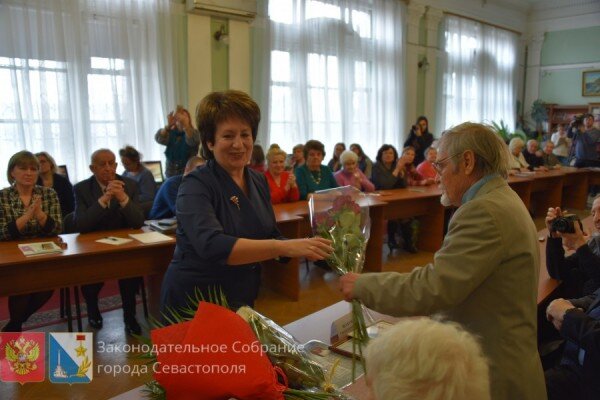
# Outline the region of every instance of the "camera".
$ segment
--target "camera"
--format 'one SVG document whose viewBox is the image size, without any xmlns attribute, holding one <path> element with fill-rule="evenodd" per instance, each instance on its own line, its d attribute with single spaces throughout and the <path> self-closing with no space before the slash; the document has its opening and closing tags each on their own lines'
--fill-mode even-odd
<svg viewBox="0 0 600 400">
<path fill-rule="evenodd" d="M 583 231 L 583 227 L 581 222 L 577 215 L 567 215 L 560 217 L 558 217 L 552 221 L 551 226 L 551 232 L 570 233 L 575 233 L 575 221 L 579 224 L 580 229 Z"/>
</svg>

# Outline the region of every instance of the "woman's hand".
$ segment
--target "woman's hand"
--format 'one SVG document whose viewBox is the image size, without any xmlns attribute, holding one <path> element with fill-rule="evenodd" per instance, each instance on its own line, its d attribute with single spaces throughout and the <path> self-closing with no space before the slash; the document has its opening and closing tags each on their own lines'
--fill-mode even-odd
<svg viewBox="0 0 600 400">
<path fill-rule="evenodd" d="M 40 221 L 40 216 L 45 216 L 45 214 L 42 209 L 42 199 L 39 195 L 35 195 L 32 199 L 32 201 L 30 207 L 31 209 L 32 207 L 33 217 Z"/>
<path fill-rule="evenodd" d="M 177 113 L 175 117 L 178 123 L 182 129 L 186 130 L 190 128 L 191 124 L 190 118 L 188 117 L 188 113 L 183 111 L 181 111 Z"/>
<path fill-rule="evenodd" d="M 174 128 L 176 121 L 175 115 L 174 111 L 171 111 L 167 116 L 167 125 L 165 129 L 166 130 L 170 130 Z"/>
<path fill-rule="evenodd" d="M 280 256 L 296 258 L 297 257 L 306 257 L 309 261 L 321 260 L 325 259 L 333 252 L 333 248 L 331 246 L 331 241 L 320 237 L 312 237 L 314 238 L 301 239 L 283 240 L 278 243 L 280 247 L 279 254 Z"/>
<path fill-rule="evenodd" d="M 294 174 L 292 173 L 290 173 L 286 184 L 286 191 L 288 191 L 293 188 L 296 187 L 296 178 Z"/>
</svg>

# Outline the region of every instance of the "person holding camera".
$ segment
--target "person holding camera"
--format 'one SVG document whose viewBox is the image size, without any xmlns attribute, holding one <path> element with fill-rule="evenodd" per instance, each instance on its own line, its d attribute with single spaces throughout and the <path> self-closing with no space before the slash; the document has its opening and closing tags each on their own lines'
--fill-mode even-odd
<svg viewBox="0 0 600 400">
<path fill-rule="evenodd" d="M 428 131 L 428 119 L 424 116 L 419 116 L 414 126 L 412 126 L 407 139 L 404 144 L 404 147 L 412 147 L 415 151 L 414 165 L 418 165 L 425 160 L 425 150 L 432 146 L 434 139 L 433 134 Z"/>
<path fill-rule="evenodd" d="M 596 234 L 591 236 L 583 231 L 580 221 L 574 216 L 565 216 L 560 208 L 549 208 L 546 217 L 546 224 L 549 231 L 549 236 L 546 247 L 546 264 L 549 275 L 555 279 L 561 280 L 566 294 L 570 297 L 579 297 L 591 294 L 600 287 L 600 237 L 597 233 L 600 229 L 600 196 L 594 200 L 592 207 L 592 216 Z M 566 258 L 564 247 L 575 252 Z"/>
<path fill-rule="evenodd" d="M 189 112 L 181 106 L 177 106 L 176 110 L 170 112 L 167 116 L 167 125 L 156 132 L 155 137 L 156 142 L 166 146 L 165 154 L 166 158 L 166 170 L 165 174 L 167 178 L 174 176 L 183 174 L 187 162 L 190 157 L 197 155 L 200 142 L 200 135 L 198 130 L 193 127 Z"/>
</svg>

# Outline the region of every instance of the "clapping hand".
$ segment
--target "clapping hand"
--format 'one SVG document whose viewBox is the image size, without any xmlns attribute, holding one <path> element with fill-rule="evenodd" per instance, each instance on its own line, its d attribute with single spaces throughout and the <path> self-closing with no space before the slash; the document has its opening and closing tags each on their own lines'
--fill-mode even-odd
<svg viewBox="0 0 600 400">
<path fill-rule="evenodd" d="M 175 128 L 176 120 L 175 113 L 176 112 L 172 111 L 167 115 L 167 130 L 170 130 Z"/>
<path fill-rule="evenodd" d="M 294 174 L 292 173 L 290 173 L 286 184 L 286 191 L 287 191 L 295 187 L 296 185 L 296 178 Z"/>
<path fill-rule="evenodd" d="M 42 198 L 38 195 L 34 195 L 31 200 L 29 207 L 27 209 L 25 214 L 28 216 L 28 220 L 35 218 L 37 219 L 43 212 L 41 207 L 42 203 Z"/>
<path fill-rule="evenodd" d="M 178 129 L 180 130 L 184 130 L 189 128 L 191 124 L 190 119 L 187 112 L 186 112 L 182 110 L 176 113 L 175 116 L 176 121 Z"/>
</svg>

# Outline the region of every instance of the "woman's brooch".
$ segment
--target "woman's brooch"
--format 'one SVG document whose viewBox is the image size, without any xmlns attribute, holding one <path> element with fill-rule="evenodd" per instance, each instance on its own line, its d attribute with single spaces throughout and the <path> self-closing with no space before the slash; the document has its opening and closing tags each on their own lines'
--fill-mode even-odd
<svg viewBox="0 0 600 400">
<path fill-rule="evenodd" d="M 230 197 L 230 201 L 237 206 L 238 210 L 240 210 L 239 198 L 235 195 Z"/>
</svg>

